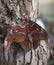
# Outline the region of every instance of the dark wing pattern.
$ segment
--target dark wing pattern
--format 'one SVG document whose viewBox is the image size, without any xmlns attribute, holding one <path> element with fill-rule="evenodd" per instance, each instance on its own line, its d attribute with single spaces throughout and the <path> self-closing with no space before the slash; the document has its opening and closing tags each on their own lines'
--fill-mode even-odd
<svg viewBox="0 0 54 65">
<path fill-rule="evenodd" d="M 28 20 L 29 19 L 25 19 L 25 22 L 23 22 L 20 24 L 19 24 L 13 28 L 10 32 L 10 34 L 9 32 L 4 41 L 4 45 L 5 49 L 9 48 L 12 42 L 16 42 L 20 43 L 20 46 L 21 44 L 24 49 L 29 49 L 31 44 L 33 48 L 37 48 L 38 44 L 39 45 L 38 41 L 41 41 L 39 40 L 44 39 L 46 41 L 48 48 L 50 45 L 50 40 L 46 31 L 41 27 L 37 24 L 33 22 Z M 30 22 L 31 22 L 31 23 L 30 24 Z"/>
</svg>

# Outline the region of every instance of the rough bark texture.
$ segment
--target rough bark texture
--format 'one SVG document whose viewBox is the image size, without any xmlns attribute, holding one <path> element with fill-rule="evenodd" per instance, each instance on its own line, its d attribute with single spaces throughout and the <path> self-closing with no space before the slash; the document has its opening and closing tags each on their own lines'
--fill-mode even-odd
<svg viewBox="0 0 54 65">
<path fill-rule="evenodd" d="M 36 5 L 37 7 L 36 0 L 0 0 L 0 29 L 1 27 L 0 32 L 0 65 L 24 65 L 25 62 L 25 65 L 30 65 L 30 59 L 32 62 L 31 61 L 31 65 L 47 65 L 48 60 L 51 53 L 51 50 L 46 47 L 45 46 L 46 50 L 46 52 L 44 48 L 45 47 L 40 46 L 42 45 L 38 46 L 38 48 L 34 50 L 33 48 L 32 51 L 32 61 L 31 59 L 31 51 L 27 52 L 24 56 L 24 50 L 19 46 L 21 48 L 16 48 L 15 45 L 11 46 L 10 50 L 7 52 L 6 53 L 5 57 L 6 55 L 6 60 L 5 60 L 4 56 L 3 51 L 4 53 L 3 45 L 4 44 L 2 44 L 6 35 L 12 27 L 16 26 L 19 22 L 21 22 L 26 18 L 31 19 L 29 20 L 35 21 L 35 20 L 37 16 L 36 13 L 37 15 Z M 8 61 L 5 61 L 7 60 L 8 58 Z"/>
<path fill-rule="evenodd" d="M 5 52 L 6 53 L 6 59 L 8 60 L 7 57 L 8 57 L 8 54 L 7 54 L 9 52 L 9 58 L 10 58 L 8 64 L 10 64 L 10 65 L 47 65 L 48 64 L 48 61 L 49 60 L 52 53 L 52 50 L 48 48 L 47 48 L 45 41 L 41 40 L 41 42 L 40 45 L 36 49 L 32 49 L 32 55 L 31 55 L 31 50 L 25 53 L 24 53 L 24 50 L 20 46 L 18 48 L 14 47 L 15 45 L 14 46 L 12 45 L 9 51 L 7 51 L 7 53 Z M 42 44 L 44 44 L 43 46 Z M 15 48 L 13 49 L 13 47 Z M 14 60 L 14 58 L 16 59 Z M 13 56 L 14 53 L 14 56 Z M 14 50 L 15 50 L 15 51 Z M 25 55 L 24 55 L 25 54 Z M 32 57 L 32 58 L 31 58 Z M 14 62 L 13 62 L 14 61 Z"/>
<path fill-rule="evenodd" d="M 16 23 L 17 21 L 18 23 L 20 19 L 21 22 L 21 19 L 29 18 L 31 20 L 35 21 L 37 16 L 37 0 L 0 0 L 0 20 L 1 18 L 0 22 L 4 21 L 3 22 L 3 24 L 5 20 L 5 23 L 9 24 L 14 26 Z"/>
</svg>

